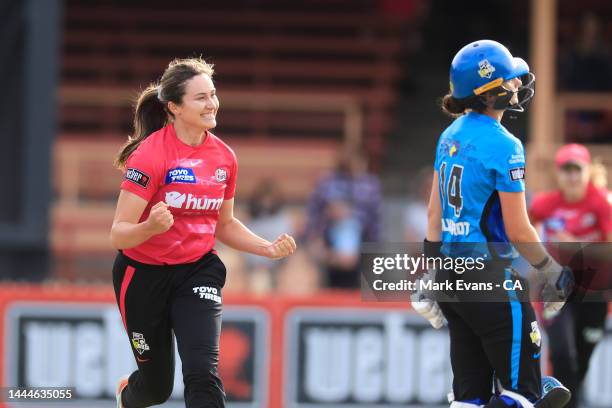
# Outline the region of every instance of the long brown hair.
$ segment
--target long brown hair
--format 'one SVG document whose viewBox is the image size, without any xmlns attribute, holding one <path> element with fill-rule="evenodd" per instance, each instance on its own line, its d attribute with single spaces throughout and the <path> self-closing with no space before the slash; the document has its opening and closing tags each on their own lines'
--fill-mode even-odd
<svg viewBox="0 0 612 408">
<path fill-rule="evenodd" d="M 450 90 L 449 93 L 442 97 L 440 104 L 443 112 L 454 118 L 458 117 L 464 114 L 467 109 L 482 113 L 487 109 L 485 97 L 490 91 L 484 94 L 470 96 L 466 98 L 460 99 L 453 97 Z"/>
<path fill-rule="evenodd" d="M 449 93 L 442 98 L 441 105 L 442 111 L 452 117 L 456 117 L 461 115 L 465 112 L 466 108 L 464 101 L 460 99 L 455 98 Z"/>
<path fill-rule="evenodd" d="M 185 85 L 188 80 L 200 74 L 206 74 L 212 78 L 214 72 L 213 65 L 206 62 L 200 58 L 190 58 L 188 59 L 176 59 L 170 62 L 158 83 L 152 83 L 138 96 L 135 106 L 134 123 L 134 132 L 120 150 L 115 160 L 115 166 L 123 170 L 129 157 L 148 136 L 166 125 L 169 118 L 173 116 L 167 106 L 170 101 L 180 106 L 185 92 Z"/>
</svg>

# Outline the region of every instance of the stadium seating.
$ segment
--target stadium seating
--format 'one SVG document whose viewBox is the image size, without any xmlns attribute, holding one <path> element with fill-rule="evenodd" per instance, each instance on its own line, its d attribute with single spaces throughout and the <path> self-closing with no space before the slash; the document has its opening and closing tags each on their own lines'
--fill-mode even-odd
<svg viewBox="0 0 612 408">
<path fill-rule="evenodd" d="M 115 7 L 113 0 L 88 3 L 67 1 L 66 12 L 62 85 L 71 85 L 74 93 L 82 85 L 104 88 L 111 86 L 134 90 L 157 78 L 172 57 L 202 56 L 216 65 L 220 99 L 227 90 L 251 90 L 300 94 L 339 94 L 357 96 L 364 112 L 364 130 L 372 147 L 380 145 L 387 126 L 390 108 L 395 98 L 393 86 L 399 75 L 397 59 L 402 47 L 399 24 L 376 16 L 377 1 L 343 1 L 329 2 L 291 2 L 290 6 L 281 1 L 237 2 L 238 10 L 221 4 L 207 5 L 205 10 L 196 2 L 186 2 L 179 8 L 164 2 L 148 2 L 146 8 L 139 5 Z M 129 114 L 110 114 L 99 116 L 97 124 L 103 130 L 130 130 Z M 219 131 L 223 133 L 226 126 L 248 130 L 250 123 L 228 112 L 229 121 L 220 121 Z M 78 118 L 86 114 L 68 110 L 62 117 L 72 120 L 65 125 L 78 126 Z M 305 136 L 326 136 L 325 132 Z M 271 128 L 268 135 L 275 136 L 275 130 Z M 270 111 L 266 120 L 277 113 Z"/>
</svg>

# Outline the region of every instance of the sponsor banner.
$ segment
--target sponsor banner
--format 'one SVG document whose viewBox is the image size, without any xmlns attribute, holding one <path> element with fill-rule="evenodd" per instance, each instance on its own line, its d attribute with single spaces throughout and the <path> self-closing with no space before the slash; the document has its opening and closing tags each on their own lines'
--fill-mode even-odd
<svg viewBox="0 0 612 408">
<path fill-rule="evenodd" d="M 287 314 L 285 328 L 285 340 L 286 379 L 284 407 L 297 408 L 331 407 L 336 408 L 376 407 L 381 408 L 438 406 L 447 407 L 447 393 L 452 390 L 452 377 L 449 356 L 449 338 L 447 329 L 435 330 L 418 316 L 396 308 L 347 307 L 344 301 L 336 307 L 294 307 Z M 591 333 L 590 337 L 603 337 L 595 349 L 584 385 L 582 399 L 584 407 L 599 408 L 612 406 L 612 316 L 610 313 L 603 333 Z M 542 373 L 552 374 L 548 361 L 548 339 L 544 330 L 540 332 L 536 324 L 532 324 L 532 341 L 542 342 Z"/>
<path fill-rule="evenodd" d="M 222 378 L 227 398 L 228 406 L 233 407 L 255 408 L 268 406 L 269 372 L 270 351 L 269 342 L 269 321 L 267 312 L 254 304 L 249 306 L 226 306 L 223 315 L 223 325 L 220 343 L 220 354 L 219 373 Z"/>
<path fill-rule="evenodd" d="M 62 407 L 107 406 L 115 399 L 115 389 L 119 378 L 134 371 L 136 367 L 130 345 L 130 341 L 138 346 L 137 350 L 146 350 L 148 346 L 141 334 L 135 333 L 127 339 L 115 302 L 17 301 L 6 305 L 3 324 L 4 334 L 2 353 L 3 387 L 63 387 L 72 389 L 71 399 L 62 401 Z M 229 407 L 267 407 L 269 368 L 268 345 L 269 320 L 267 312 L 256 304 L 248 307 L 226 306 L 224 313 L 223 332 L 221 338 L 220 375 L 224 378 Z M 180 357 L 175 349 L 176 363 L 173 393 L 167 406 L 183 406 L 183 388 Z M 7 403 L 6 407 L 25 407 L 35 403 L 35 407 L 56 406 L 49 402 L 31 402 Z"/>
<path fill-rule="evenodd" d="M 451 389 L 451 369 L 448 357 L 448 333 L 445 329 L 435 330 L 410 310 L 408 303 L 363 302 L 358 293 L 323 292 L 315 296 L 295 298 L 277 295 L 270 298 L 224 295 L 224 314 L 219 371 L 225 385 L 229 407 L 305 408 L 326 407 L 366 407 L 447 406 L 446 395 Z M 74 397 L 60 402 L 0 403 L 0 407 L 112 407 L 117 378 L 136 369 L 130 344 L 146 351 L 149 341 L 137 333 L 126 336 L 111 288 L 87 286 L 52 286 L 0 285 L 0 387 L 69 388 Z M 584 386 L 583 405 L 591 408 L 612 407 L 612 314 L 603 333 L 588 333 L 589 339 L 603 337 L 595 350 Z M 166 407 L 184 407 L 180 357 L 177 358 L 174 391 Z M 546 331 L 533 328 L 532 341 L 542 341 L 543 363 L 547 361 Z"/>
<path fill-rule="evenodd" d="M 370 310 L 363 308 L 332 310 L 298 308 L 289 314 L 286 327 L 287 339 L 285 354 L 288 365 L 287 375 L 290 380 L 286 396 L 286 407 L 309 408 L 317 406 L 354 408 L 361 407 L 402 407 L 445 404 L 452 380 L 449 352 L 449 341 L 447 330 L 434 330 L 420 317 L 398 310 Z"/>
</svg>

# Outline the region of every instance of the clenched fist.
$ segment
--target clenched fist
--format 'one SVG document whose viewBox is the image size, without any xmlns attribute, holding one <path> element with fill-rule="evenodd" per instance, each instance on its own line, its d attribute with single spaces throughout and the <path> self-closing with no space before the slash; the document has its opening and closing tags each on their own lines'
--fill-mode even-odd
<svg viewBox="0 0 612 408">
<path fill-rule="evenodd" d="M 287 234 L 281 234 L 275 241 L 265 248 L 265 256 L 272 259 L 280 259 L 292 254 L 296 249 L 296 244 L 294 238 Z"/>
<path fill-rule="evenodd" d="M 168 205 L 164 202 L 160 201 L 151 208 L 149 216 L 146 222 L 152 232 L 157 235 L 165 232 L 170 229 L 174 222 L 173 215 L 168 209 Z"/>
</svg>

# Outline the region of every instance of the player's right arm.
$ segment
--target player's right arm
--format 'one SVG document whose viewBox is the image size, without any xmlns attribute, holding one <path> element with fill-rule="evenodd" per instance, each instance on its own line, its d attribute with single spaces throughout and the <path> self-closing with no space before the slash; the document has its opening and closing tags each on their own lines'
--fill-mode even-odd
<svg viewBox="0 0 612 408">
<path fill-rule="evenodd" d="M 144 199 L 135 194 L 125 190 L 121 190 L 118 201 L 110 235 L 112 245 L 117 249 L 128 249 L 139 245 L 153 236 L 167 231 L 174 223 L 173 217 L 166 203 L 160 201 L 152 207 L 148 217 L 145 221 L 139 222 L 148 202 Z"/>
<path fill-rule="evenodd" d="M 149 143 L 143 143 L 129 156 L 124 169 L 124 179 L 121 185 L 121 191 L 118 199 L 110 237 L 112 245 L 117 249 L 127 249 L 136 247 L 155 235 L 163 233 L 171 227 L 174 221 L 166 203 L 159 202 L 152 206 L 147 219 L 141 222 L 142 215 L 163 181 L 164 169 L 164 163 L 155 146 Z"/>
<path fill-rule="evenodd" d="M 441 241 L 441 224 L 442 210 L 438 188 L 438 171 L 434 170 L 432 185 L 427 212 L 428 220 L 426 238 L 429 242 L 437 242 Z"/>
<path fill-rule="evenodd" d="M 427 257 L 433 256 L 440 257 L 439 248 L 441 237 L 441 218 L 442 212 L 438 188 L 438 172 L 434 171 L 432 186 L 428 207 L 428 222 L 425 242 L 424 243 L 424 255 Z M 414 310 L 430 322 L 435 329 L 441 328 L 445 322 L 443 314 L 438 304 L 431 293 L 418 289 L 411 296 L 411 304 Z M 420 279 L 424 281 L 431 280 L 435 280 L 435 270 L 424 272 Z"/>
</svg>

